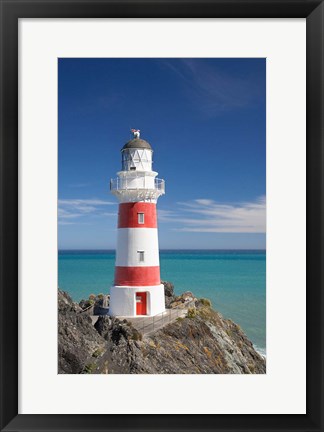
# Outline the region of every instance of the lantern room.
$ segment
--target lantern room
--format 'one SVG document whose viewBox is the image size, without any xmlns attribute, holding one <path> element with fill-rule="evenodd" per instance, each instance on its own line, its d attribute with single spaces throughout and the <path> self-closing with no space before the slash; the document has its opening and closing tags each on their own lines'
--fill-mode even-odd
<svg viewBox="0 0 324 432">
<path fill-rule="evenodd" d="M 147 141 L 140 139 L 135 138 L 126 143 L 122 149 L 122 171 L 152 171 L 152 155 L 153 151 L 150 145 Z"/>
</svg>

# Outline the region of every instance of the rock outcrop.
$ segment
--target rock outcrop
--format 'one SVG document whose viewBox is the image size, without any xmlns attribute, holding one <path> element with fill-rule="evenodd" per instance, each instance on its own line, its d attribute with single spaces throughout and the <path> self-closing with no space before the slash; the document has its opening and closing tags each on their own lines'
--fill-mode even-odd
<svg viewBox="0 0 324 432">
<path fill-rule="evenodd" d="M 174 285 L 170 282 L 162 281 L 160 282 L 164 285 L 165 295 L 165 304 L 166 308 L 169 308 L 171 303 L 174 301 L 175 297 L 174 290 Z"/>
<path fill-rule="evenodd" d="M 68 295 L 59 291 L 59 373 L 85 373 L 164 374 L 260 374 L 266 373 L 266 363 L 264 358 L 256 352 L 252 344 L 240 328 L 233 321 L 223 318 L 221 314 L 212 309 L 210 301 L 206 299 L 197 300 L 190 291 L 180 296 L 175 296 L 173 285 L 167 282 L 163 282 L 166 289 L 166 297 L 169 307 L 182 304 L 190 298 L 192 306 L 188 310 L 186 317 L 178 319 L 152 334 L 144 337 L 130 322 L 107 316 L 100 316 L 93 328 L 90 317 L 79 311 L 80 307 L 72 302 Z"/>
<path fill-rule="evenodd" d="M 92 372 L 95 368 L 96 360 L 99 355 L 107 350 L 107 346 L 106 342 L 93 327 L 91 317 L 85 313 L 82 313 L 82 308 L 76 303 L 74 303 L 67 293 L 58 290 L 58 369 L 59 373 L 73 374 L 80 373 L 87 373 L 90 368 Z"/>
</svg>

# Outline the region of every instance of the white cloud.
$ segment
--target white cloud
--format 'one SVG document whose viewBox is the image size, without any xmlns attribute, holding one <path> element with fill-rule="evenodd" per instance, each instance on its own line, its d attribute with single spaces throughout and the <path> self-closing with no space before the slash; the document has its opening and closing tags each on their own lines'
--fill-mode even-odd
<svg viewBox="0 0 324 432">
<path fill-rule="evenodd" d="M 173 211 L 169 210 L 162 209 L 158 209 L 157 212 L 158 220 L 161 221 L 166 222 L 170 221 L 174 221 L 174 217 L 175 215 Z"/>
<path fill-rule="evenodd" d="M 58 212 L 59 224 L 64 225 L 76 223 L 71 221 L 83 216 L 92 215 L 97 215 L 103 216 L 108 214 L 105 211 L 105 206 L 113 205 L 116 203 L 112 202 L 98 199 L 58 199 Z"/>
<path fill-rule="evenodd" d="M 116 222 L 117 224 L 117 219 L 118 213 L 116 212 L 105 212 L 100 215 L 102 216 L 112 216 L 116 217 Z"/>
<path fill-rule="evenodd" d="M 266 199 L 263 195 L 254 201 L 234 204 L 221 204 L 209 199 L 198 199 L 188 202 L 178 203 L 185 214 L 188 214 L 188 217 L 180 217 L 176 220 L 184 226 L 177 229 L 181 231 L 200 232 L 247 233 L 265 233 L 266 229 Z"/>
<path fill-rule="evenodd" d="M 248 106 L 257 102 L 263 91 L 262 82 L 258 77 L 251 73 L 241 75 L 225 73 L 217 64 L 212 65 L 205 60 L 185 58 L 174 61 L 173 59 L 165 59 L 162 64 L 179 77 L 180 77 L 186 93 L 192 102 L 194 106 L 203 111 L 205 115 L 213 116 L 230 109 L 237 109 Z"/>
<path fill-rule="evenodd" d="M 59 205 L 75 206 L 82 205 L 112 205 L 116 203 L 108 201 L 97 199 L 58 199 Z"/>
<path fill-rule="evenodd" d="M 174 229 L 178 231 L 193 232 L 246 233 L 265 233 L 266 229 L 266 199 L 264 195 L 253 201 L 237 203 L 220 203 L 210 199 L 202 198 L 184 202 L 179 202 L 176 207 L 171 210 L 163 209 L 158 209 L 157 213 L 160 222 L 177 224 Z M 106 206 L 113 205 L 116 203 L 97 199 L 60 199 L 58 208 L 59 224 L 64 225 L 69 225 L 77 223 L 84 223 L 84 217 L 113 217 L 117 220 L 117 213 L 114 211 L 107 211 Z"/>
<path fill-rule="evenodd" d="M 70 219 L 78 217 L 82 214 L 79 213 L 75 213 L 71 212 L 59 207 L 58 210 L 58 217 L 61 219 Z"/>
</svg>

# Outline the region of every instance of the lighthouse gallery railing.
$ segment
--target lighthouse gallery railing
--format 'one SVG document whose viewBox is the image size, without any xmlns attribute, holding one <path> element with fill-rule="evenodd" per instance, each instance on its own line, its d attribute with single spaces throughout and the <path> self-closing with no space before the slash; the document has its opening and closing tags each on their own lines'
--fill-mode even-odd
<svg viewBox="0 0 324 432">
<path fill-rule="evenodd" d="M 143 177 L 143 184 L 138 187 L 134 187 L 134 179 L 121 178 L 117 177 L 118 178 L 111 179 L 110 182 L 110 191 L 129 190 L 151 189 L 153 189 L 151 187 L 145 184 L 145 177 Z M 165 191 L 165 182 L 163 179 L 155 178 L 154 181 L 154 189 L 159 191 L 163 193 L 164 195 Z"/>
</svg>

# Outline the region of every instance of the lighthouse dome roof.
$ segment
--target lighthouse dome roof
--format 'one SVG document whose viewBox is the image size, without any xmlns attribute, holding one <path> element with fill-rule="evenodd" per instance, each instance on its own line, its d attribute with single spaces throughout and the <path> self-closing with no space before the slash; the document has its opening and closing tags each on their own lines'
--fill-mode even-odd
<svg viewBox="0 0 324 432">
<path fill-rule="evenodd" d="M 152 150 L 151 145 L 146 141 L 142 139 L 136 138 L 134 138 L 126 143 L 123 147 L 121 151 L 128 149 L 134 149 L 132 148 L 141 149 L 148 149 Z"/>
</svg>

